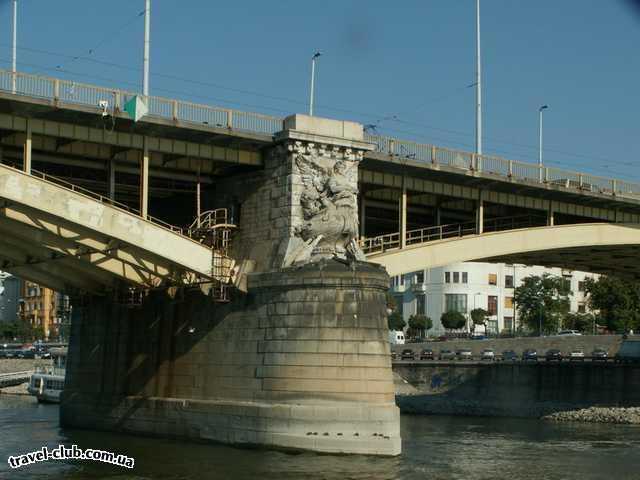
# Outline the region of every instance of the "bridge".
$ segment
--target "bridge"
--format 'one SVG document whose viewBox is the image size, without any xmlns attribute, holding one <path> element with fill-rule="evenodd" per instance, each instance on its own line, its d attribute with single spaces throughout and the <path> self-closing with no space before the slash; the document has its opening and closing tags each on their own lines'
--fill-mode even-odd
<svg viewBox="0 0 640 480">
<path fill-rule="evenodd" d="M 46 77 L 0 70 L 0 268 L 73 295 L 73 312 L 67 381 L 61 407 L 62 425 L 317 451 L 393 455 L 400 453 L 400 436 L 387 337 L 385 293 L 390 281 L 381 263 L 391 275 L 463 260 L 517 261 L 637 276 L 640 214 L 640 184 L 374 135 L 357 123 L 297 115 L 281 118 L 156 97 L 139 98 L 150 111 L 136 122 L 123 109 L 136 93 Z"/>
<path fill-rule="evenodd" d="M 640 279 L 640 224 L 591 223 L 571 224 L 556 226 L 540 226 L 530 217 L 501 218 L 480 235 L 475 224 L 461 224 L 445 225 L 406 232 L 405 246 L 401 248 L 400 234 L 396 233 L 362 240 L 364 249 L 371 261 L 383 265 L 392 276 L 413 272 L 417 266 L 427 265 L 431 268 L 469 261 L 479 261 L 495 263 L 516 263 L 528 265 L 540 265 L 615 275 L 632 280 Z"/>
</svg>

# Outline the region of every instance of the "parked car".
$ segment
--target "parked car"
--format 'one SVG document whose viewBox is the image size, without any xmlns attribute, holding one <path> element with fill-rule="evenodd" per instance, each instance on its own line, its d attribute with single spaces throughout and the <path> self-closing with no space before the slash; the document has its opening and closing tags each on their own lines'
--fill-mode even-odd
<svg viewBox="0 0 640 480">
<path fill-rule="evenodd" d="M 471 351 L 472 350 L 463 348 L 457 350 L 456 355 L 459 360 L 471 360 L 473 356 Z"/>
<path fill-rule="evenodd" d="M 518 357 L 517 353 L 513 350 L 507 350 L 502 352 L 502 360 L 504 361 L 508 361 L 513 362 L 518 361 Z"/>
<path fill-rule="evenodd" d="M 487 348 L 482 350 L 481 355 L 481 360 L 486 360 L 491 361 L 495 360 L 495 353 L 493 349 Z"/>
<path fill-rule="evenodd" d="M 35 351 L 31 349 L 25 349 L 17 352 L 16 357 L 22 359 L 34 359 L 35 357 Z"/>
<path fill-rule="evenodd" d="M 535 349 L 527 349 L 523 352 L 522 356 L 522 360 L 525 361 L 538 361 L 538 357 L 537 352 Z"/>
<path fill-rule="evenodd" d="M 560 336 L 580 336 L 583 334 L 582 333 L 576 330 L 561 330 L 563 331 L 559 331 L 558 334 Z"/>
<path fill-rule="evenodd" d="M 570 361 L 583 361 L 585 360 L 585 356 L 584 351 L 580 348 L 575 348 L 570 351 L 568 356 Z"/>
<path fill-rule="evenodd" d="M 545 358 L 547 362 L 554 361 L 558 361 L 558 362 L 562 361 L 563 356 L 561 351 L 557 349 L 549 349 L 546 353 Z"/>
<path fill-rule="evenodd" d="M 403 349 L 401 355 L 401 360 L 413 360 L 415 359 L 415 355 L 413 350 L 411 349 Z"/>
<path fill-rule="evenodd" d="M 446 349 L 442 349 L 439 353 L 439 359 L 442 360 L 451 360 L 455 358 L 455 354 L 452 350 Z"/>
<path fill-rule="evenodd" d="M 608 357 L 608 351 L 602 348 L 597 348 L 592 351 L 591 355 L 592 361 L 607 361 Z"/>
<path fill-rule="evenodd" d="M 434 358 L 434 353 L 432 349 L 426 348 L 421 351 L 419 356 L 420 360 L 433 360 Z"/>
</svg>

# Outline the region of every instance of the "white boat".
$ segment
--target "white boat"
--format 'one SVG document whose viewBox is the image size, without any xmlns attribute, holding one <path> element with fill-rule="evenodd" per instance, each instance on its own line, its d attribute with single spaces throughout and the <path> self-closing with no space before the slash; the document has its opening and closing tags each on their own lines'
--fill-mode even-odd
<svg viewBox="0 0 640 480">
<path fill-rule="evenodd" d="M 31 377 L 28 388 L 28 392 L 32 395 L 36 396 L 39 402 L 48 403 L 60 403 L 60 395 L 64 389 L 67 348 L 54 348 L 50 349 L 53 365 L 36 367 L 36 371 Z"/>
</svg>

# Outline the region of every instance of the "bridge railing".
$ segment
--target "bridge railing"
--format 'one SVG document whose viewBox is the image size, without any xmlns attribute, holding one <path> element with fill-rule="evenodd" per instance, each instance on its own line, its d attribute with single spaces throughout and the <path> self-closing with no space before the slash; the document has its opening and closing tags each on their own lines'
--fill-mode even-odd
<svg viewBox="0 0 640 480">
<path fill-rule="evenodd" d="M 31 175 L 49 183 L 51 183 L 78 194 L 92 199 L 104 204 L 109 205 L 115 208 L 137 216 L 141 216 L 139 210 L 101 195 L 97 193 L 79 186 L 57 177 L 32 169 Z M 181 235 L 186 236 L 184 230 L 180 227 L 175 226 L 147 214 L 146 220 L 162 228 Z M 12 169 L 21 174 L 25 174 L 22 170 L 5 164 L 1 164 Z"/>
<path fill-rule="evenodd" d="M 505 177 L 509 179 L 531 182 L 541 184 L 551 184 L 570 189 L 584 190 L 607 195 L 616 195 L 640 198 L 640 184 L 552 167 L 507 159 L 500 157 L 488 155 L 479 155 L 472 153 L 448 149 L 428 144 L 421 144 L 389 137 L 365 133 L 365 140 L 376 145 L 375 151 L 397 157 L 410 159 L 420 162 L 456 168 L 465 171 L 476 171 Z"/>
<path fill-rule="evenodd" d="M 405 246 L 416 245 L 439 240 L 462 237 L 477 234 L 478 228 L 476 221 L 456 224 L 447 224 L 406 231 Z M 546 217 L 535 215 L 523 215 L 511 217 L 499 217 L 483 220 L 483 232 L 485 233 L 546 225 Z M 371 254 L 380 253 L 401 248 L 401 234 L 396 232 L 379 236 L 361 239 L 360 244 L 364 254 Z"/>
<path fill-rule="evenodd" d="M 4 70 L 0 70 L 0 90 L 6 91 L 21 95 L 98 108 L 99 101 L 108 101 L 110 109 L 122 111 L 125 103 L 138 94 L 120 89 L 112 89 L 60 79 Z M 147 103 L 149 110 L 148 116 L 183 122 L 255 133 L 271 135 L 283 129 L 283 118 L 256 113 L 233 110 L 154 96 L 149 96 Z M 13 86 L 15 78 L 15 91 Z"/>
<path fill-rule="evenodd" d="M 488 155 L 482 155 L 399 139 L 365 133 L 365 140 L 375 144 L 377 152 L 430 164 L 447 166 L 465 171 L 483 172 L 511 179 L 541 184 L 553 184 L 569 189 L 584 190 L 607 195 L 615 195 L 640 199 L 640 184 L 524 162 Z M 137 94 L 129 91 L 107 88 L 65 80 L 0 69 L 0 90 L 26 96 L 41 98 L 92 107 L 99 111 L 98 103 L 102 100 L 109 102 L 109 107 L 121 112 L 124 104 Z M 148 96 L 149 116 L 192 124 L 203 125 L 264 135 L 272 135 L 283 129 L 283 118 L 211 106 L 153 96 Z"/>
</svg>

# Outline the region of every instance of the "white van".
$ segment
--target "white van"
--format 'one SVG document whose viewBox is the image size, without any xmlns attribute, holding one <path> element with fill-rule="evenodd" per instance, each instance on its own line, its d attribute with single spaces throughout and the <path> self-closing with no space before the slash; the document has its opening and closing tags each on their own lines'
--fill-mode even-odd
<svg viewBox="0 0 640 480">
<path fill-rule="evenodd" d="M 401 329 L 400 331 L 389 331 L 389 342 L 393 345 L 401 345 L 405 344 L 405 340 L 404 333 Z"/>
</svg>

